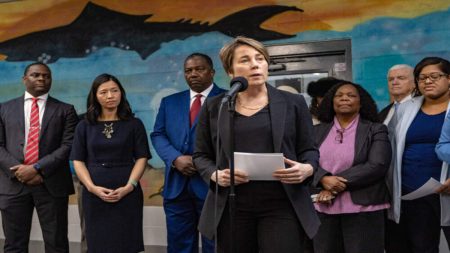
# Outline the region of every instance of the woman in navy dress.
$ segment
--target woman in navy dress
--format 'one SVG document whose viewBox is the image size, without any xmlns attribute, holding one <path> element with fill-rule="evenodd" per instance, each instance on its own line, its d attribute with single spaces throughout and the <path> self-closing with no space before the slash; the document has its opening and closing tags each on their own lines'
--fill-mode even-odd
<svg viewBox="0 0 450 253">
<path fill-rule="evenodd" d="M 77 175 L 85 187 L 82 198 L 85 218 L 86 237 L 88 246 L 88 252 L 109 252 L 132 253 L 144 251 L 142 223 L 143 215 L 143 193 L 139 181 L 144 172 L 148 159 L 151 158 L 145 129 L 140 119 L 134 118 L 123 88 L 117 78 L 108 74 L 103 74 L 94 79 L 88 98 L 88 106 L 85 120 L 81 121 L 76 129 L 71 155 Z"/>
</svg>

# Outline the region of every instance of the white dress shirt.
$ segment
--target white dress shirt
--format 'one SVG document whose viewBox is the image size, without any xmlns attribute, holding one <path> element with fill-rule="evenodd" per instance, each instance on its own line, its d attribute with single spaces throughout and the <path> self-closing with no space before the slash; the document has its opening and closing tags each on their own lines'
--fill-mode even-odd
<svg viewBox="0 0 450 253">
<path fill-rule="evenodd" d="M 383 123 L 383 124 L 387 126 L 391 120 L 394 115 L 395 111 L 395 107 L 402 103 L 403 103 L 411 99 L 412 97 L 412 95 L 411 94 L 403 98 L 400 102 L 394 101 L 394 102 L 389 111 Z"/>
<path fill-rule="evenodd" d="M 191 107 L 193 102 L 195 99 L 197 94 L 201 94 L 202 95 L 201 100 L 201 104 L 202 106 L 206 98 L 209 94 L 213 88 L 213 84 L 212 83 L 209 87 L 200 93 L 198 93 L 190 89 L 190 107 Z"/>
</svg>

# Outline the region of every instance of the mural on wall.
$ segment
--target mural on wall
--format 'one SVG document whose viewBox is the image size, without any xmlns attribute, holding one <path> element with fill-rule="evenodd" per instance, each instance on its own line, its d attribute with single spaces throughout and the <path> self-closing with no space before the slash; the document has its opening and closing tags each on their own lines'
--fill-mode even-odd
<svg viewBox="0 0 450 253">
<path fill-rule="evenodd" d="M 168 42 L 177 39 L 183 39 L 204 33 L 216 31 L 231 37 L 243 35 L 262 41 L 273 40 L 294 37 L 294 36 L 263 29 L 259 26 L 266 20 L 277 14 L 288 11 L 303 11 L 297 7 L 281 6 L 262 6 L 245 9 L 227 16 L 213 24 L 197 22 L 193 23 L 189 20 L 180 20 L 176 22 L 144 22 L 153 15 L 130 15 L 113 11 L 98 5 L 89 2 L 78 17 L 68 25 L 46 30 L 31 33 L 0 43 L 0 51 L 6 61 L 41 61 L 47 63 L 54 63 L 60 58 L 82 58 L 105 47 L 112 47 L 125 50 L 136 51 L 144 61 L 151 54 L 160 49 L 161 43 Z M 245 22 L 249 17 L 251 22 Z"/>
<path fill-rule="evenodd" d="M 136 115 L 143 120 L 149 134 L 151 131 L 161 98 L 172 93 L 186 89 L 183 71 L 183 61 L 186 56 L 195 51 L 206 53 L 212 57 L 216 70 L 215 82 L 220 86 L 226 87 L 229 79 L 220 66 L 218 52 L 222 45 L 235 35 L 246 35 L 263 41 L 268 44 L 279 44 L 350 38 L 352 42 L 352 58 L 353 80 L 366 86 L 380 106 L 387 104 L 386 72 L 392 64 L 405 63 L 413 65 L 424 56 L 435 55 L 450 58 L 448 47 L 450 32 L 450 4 L 448 0 L 421 1 L 415 0 L 365 0 L 359 1 L 309 0 L 210 1 L 204 0 L 192 1 L 176 0 L 172 1 L 156 0 L 113 1 L 105 0 L 0 0 L 0 103 L 24 93 L 20 80 L 26 65 L 37 60 L 49 63 L 53 73 L 52 95 L 64 101 L 74 104 L 79 113 L 85 112 L 86 97 L 93 79 L 99 74 L 107 72 L 118 76 L 127 91 L 127 96 Z M 146 200 L 146 205 L 158 205 L 161 200 L 158 193 L 163 182 L 162 170 L 148 170 L 142 182 L 146 196 L 155 196 Z M 156 169 L 164 166 L 153 150 L 154 158 L 149 162 Z"/>
</svg>

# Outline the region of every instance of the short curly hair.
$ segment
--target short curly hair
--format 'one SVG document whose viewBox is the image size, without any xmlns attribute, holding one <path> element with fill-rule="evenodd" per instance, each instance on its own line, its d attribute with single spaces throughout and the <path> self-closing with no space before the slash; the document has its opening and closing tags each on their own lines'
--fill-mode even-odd
<svg viewBox="0 0 450 253">
<path fill-rule="evenodd" d="M 318 119 L 322 122 L 329 123 L 333 121 L 335 114 L 333 103 L 334 96 L 339 88 L 345 85 L 351 85 L 356 88 L 360 97 L 360 105 L 361 105 L 359 113 L 361 118 L 368 120 L 372 122 L 380 122 L 377 111 L 377 106 L 374 100 L 371 96 L 361 85 L 353 83 L 349 81 L 344 81 L 333 86 L 325 95 L 319 107 L 318 114 Z"/>
</svg>

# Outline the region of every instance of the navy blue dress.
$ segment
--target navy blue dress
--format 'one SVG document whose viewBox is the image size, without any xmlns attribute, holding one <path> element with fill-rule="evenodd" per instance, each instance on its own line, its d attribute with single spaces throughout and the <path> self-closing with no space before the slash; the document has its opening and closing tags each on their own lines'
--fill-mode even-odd
<svg viewBox="0 0 450 253">
<path fill-rule="evenodd" d="M 102 122 L 93 125 L 85 120 L 81 121 L 76 128 L 70 159 L 85 162 L 86 166 L 95 185 L 111 189 L 115 189 L 127 185 L 135 160 L 141 158 L 151 158 L 145 129 L 140 119 L 134 118 L 129 120 Z M 132 253 L 144 251 L 142 222 L 143 218 L 143 193 L 139 183 L 137 188 L 116 203 L 105 202 L 85 189 L 82 196 L 83 211 L 85 219 L 86 236 L 89 253 L 115 253 L 121 253 L 125 252 Z M 103 132 L 106 124 L 113 124 L 113 132 L 108 139 Z"/>
</svg>

